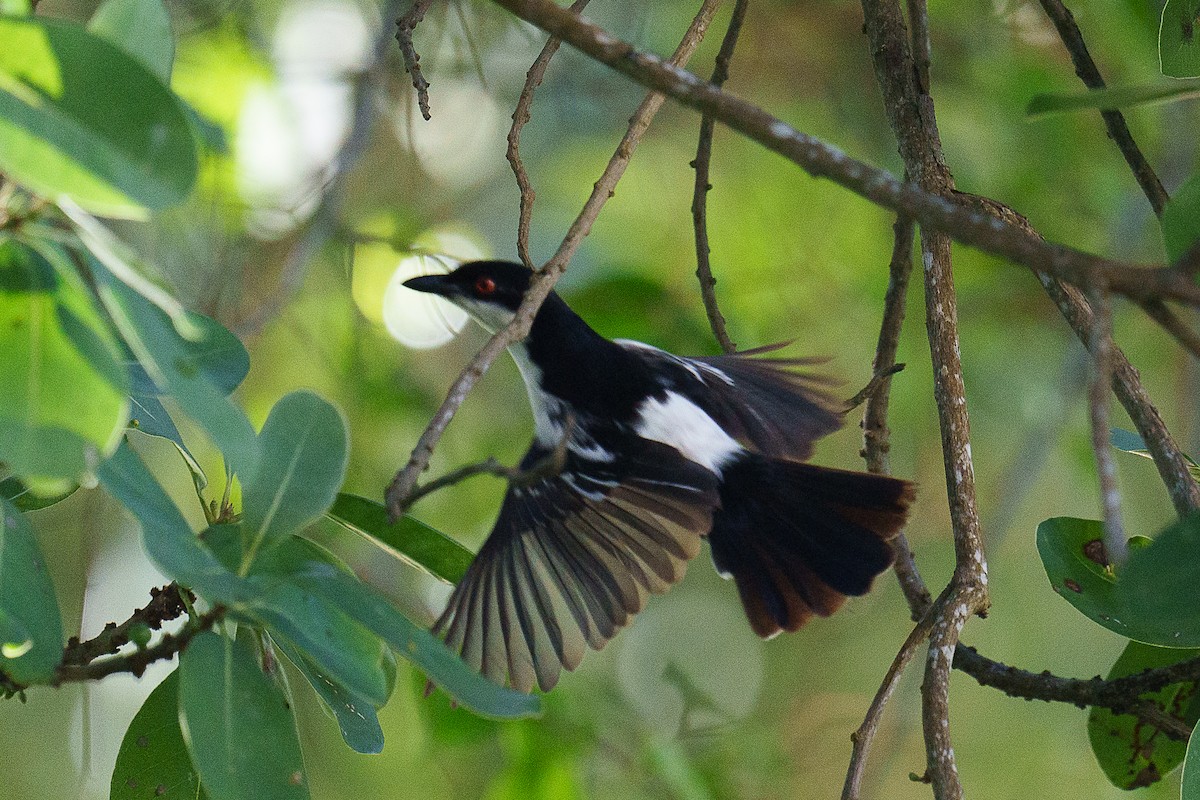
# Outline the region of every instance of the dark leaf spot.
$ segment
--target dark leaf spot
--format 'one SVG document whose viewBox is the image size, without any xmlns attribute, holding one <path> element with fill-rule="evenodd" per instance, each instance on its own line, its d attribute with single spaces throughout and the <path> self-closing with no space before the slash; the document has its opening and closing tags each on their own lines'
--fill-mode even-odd
<svg viewBox="0 0 1200 800">
<path fill-rule="evenodd" d="M 1064 584 L 1067 588 L 1076 593 L 1082 593 L 1082 588 L 1078 582 L 1071 578 L 1064 579 Z"/>
<path fill-rule="evenodd" d="M 1108 567 L 1109 562 L 1105 546 L 1102 540 L 1098 539 L 1094 539 L 1084 544 L 1083 548 L 1083 552 L 1086 558 L 1102 567 Z"/>
<path fill-rule="evenodd" d="M 133 778 L 131 778 L 126 781 L 125 785 L 131 789 L 136 789 L 138 785 L 137 781 Z"/>
<path fill-rule="evenodd" d="M 163 784 L 159 784 L 155 789 L 155 795 L 156 797 L 164 795 L 168 789 Z"/>
<path fill-rule="evenodd" d="M 143 735 L 138 737 L 135 743 L 137 747 L 144 748 L 148 746 L 148 740 L 147 736 Z"/>
<path fill-rule="evenodd" d="M 1156 765 L 1151 762 L 1135 776 L 1129 788 L 1140 788 L 1148 786 L 1161 780 L 1161 776 Z"/>
<path fill-rule="evenodd" d="M 300 771 L 296 771 L 291 774 L 289 780 L 290 784 L 294 786 L 298 786 L 302 785 L 303 781 L 303 776 Z"/>
</svg>

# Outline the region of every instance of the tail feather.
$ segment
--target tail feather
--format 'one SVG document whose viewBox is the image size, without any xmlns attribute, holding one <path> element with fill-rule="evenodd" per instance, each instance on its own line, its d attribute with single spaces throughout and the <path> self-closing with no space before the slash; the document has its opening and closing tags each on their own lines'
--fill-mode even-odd
<svg viewBox="0 0 1200 800">
<path fill-rule="evenodd" d="M 912 483 L 889 477 L 831 469 L 749 454 L 722 471 L 721 508 L 715 515 L 709 538 L 714 563 L 723 575 L 735 580 L 745 610 L 755 632 L 765 637 L 800 628 L 814 616 L 829 616 L 841 606 L 847 596 L 866 594 L 874 578 L 893 564 L 894 554 L 890 541 L 901 531 L 915 493 Z"/>
</svg>

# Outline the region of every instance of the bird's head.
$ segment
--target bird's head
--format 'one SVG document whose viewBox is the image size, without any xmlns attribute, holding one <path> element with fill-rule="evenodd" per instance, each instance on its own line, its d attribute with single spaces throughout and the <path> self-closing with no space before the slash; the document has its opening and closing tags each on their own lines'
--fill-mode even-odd
<svg viewBox="0 0 1200 800">
<path fill-rule="evenodd" d="M 404 286 L 419 291 L 439 295 L 465 310 L 485 328 L 493 332 L 502 329 L 513 319 L 529 286 L 532 271 L 521 264 L 499 261 L 477 261 L 466 263 L 447 274 L 421 276 L 404 281 Z"/>
</svg>

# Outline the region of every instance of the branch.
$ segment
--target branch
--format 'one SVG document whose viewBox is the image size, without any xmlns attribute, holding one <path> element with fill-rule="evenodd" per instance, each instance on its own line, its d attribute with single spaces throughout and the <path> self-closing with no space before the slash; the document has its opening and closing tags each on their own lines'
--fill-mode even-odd
<svg viewBox="0 0 1200 800">
<path fill-rule="evenodd" d="M 966 398 L 960 355 L 956 300 L 951 257 L 951 241 L 946 232 L 921 225 L 921 246 L 924 271 L 927 337 L 929 341 L 955 551 L 955 570 L 951 581 L 929 613 L 930 627 L 928 654 L 922 691 L 922 711 L 928 775 L 938 800 L 963 797 L 950 737 L 949 684 L 953 654 L 966 619 L 988 607 L 987 571 L 977 507 Z M 896 0 L 863 0 L 865 26 L 877 80 L 883 94 L 885 109 L 908 174 L 927 192 L 949 198 L 954 193 L 953 181 L 943 159 L 933 101 L 918 82 L 920 70 L 914 62 L 901 9 Z M 917 0 L 909 4 L 910 12 L 919 19 L 913 26 L 920 31 L 928 31 L 925 3 Z"/>
<path fill-rule="evenodd" d="M 1200 336 L 1171 310 L 1163 301 L 1155 299 L 1140 302 L 1141 308 L 1181 345 L 1196 357 L 1200 359 Z"/>
<path fill-rule="evenodd" d="M 427 121 L 431 119 L 428 89 L 430 85 L 424 76 L 419 63 L 420 57 L 415 48 L 413 34 L 416 27 L 423 19 L 434 0 L 414 0 L 409 10 L 397 19 L 397 29 L 395 34 L 404 62 L 406 71 L 411 75 L 413 88 L 417 91 L 418 104 L 423 117 Z M 384 19 L 390 18 L 393 14 L 385 13 Z"/>
<path fill-rule="evenodd" d="M 210 628 L 226 614 L 224 607 L 218 606 L 199 617 L 175 634 L 165 634 L 155 645 L 135 651 L 127 655 L 98 660 L 82 665 L 63 665 L 57 670 L 53 683 L 56 687 L 63 683 L 96 680 L 118 673 L 127 672 L 137 677 L 141 676 L 149 665 L 157 661 L 171 658 L 183 650 L 194 636 Z"/>
<path fill-rule="evenodd" d="M 520 203 L 517 242 L 518 254 L 524 264 L 531 269 L 535 268 L 529 249 L 529 239 L 533 205 L 536 195 L 519 154 L 520 133 L 531 117 L 530 111 L 535 91 L 541 84 L 550 61 L 559 48 L 561 40 L 551 35 L 528 72 L 525 83 L 512 116 L 513 123 L 508 134 L 506 156 L 514 173 L 520 193 Z M 579 15 L 591 0 L 575 0 L 569 10 Z"/>
<path fill-rule="evenodd" d="M 885 295 L 883 316 L 873 366 L 873 374 L 882 375 L 895 367 L 901 332 L 906 312 L 907 290 L 912 268 L 912 255 L 915 227 L 910 219 L 900 216 L 894 222 L 894 244 L 889 266 L 889 281 Z M 888 411 L 891 381 L 885 379 L 876 391 L 867 396 L 862 424 L 864 445 L 861 454 L 870 473 L 890 475 Z M 902 532 L 892 543 L 896 552 L 895 571 L 916 622 L 922 617 L 933 600 L 917 568 L 906 538 Z"/>
<path fill-rule="evenodd" d="M 1092 255 L 1069 247 L 1048 242 L 1002 220 L 901 181 L 885 171 L 868 165 L 816 138 L 800 132 L 761 109 L 706 82 L 699 77 L 652 54 L 642 52 L 547 0 L 492 0 L 515 15 L 556 36 L 596 60 L 715 119 L 795 163 L 815 177 L 825 177 L 879 205 L 906 214 L 926 227 L 947 232 L 960 242 L 1083 286 L 1102 282 L 1114 292 L 1136 299 L 1162 297 L 1200 306 L 1200 286 L 1175 272 L 1156 267 L 1145 267 Z"/>
<path fill-rule="evenodd" d="M 1024 699 L 1070 703 L 1079 707 L 1105 707 L 1117 713 L 1132 713 L 1144 719 L 1145 709 L 1140 697 L 1176 683 L 1200 681 L 1200 657 L 1154 669 L 1146 670 L 1137 675 L 1105 680 L 1097 677 L 1086 680 L 1060 677 L 1047 672 L 1036 673 L 1015 668 L 979 655 L 974 648 L 959 645 L 954 656 L 954 667 L 976 679 L 981 685 L 996 688 L 1010 696 Z M 1171 735 L 1173 730 L 1156 719 L 1151 722 Z"/>
<path fill-rule="evenodd" d="M 906 666 L 929 636 L 932 616 L 927 614 L 910 633 L 891 664 L 869 708 L 862 724 L 851 736 L 852 753 L 842 794 L 842 800 L 857 800 L 861 793 L 861 785 L 872 742 L 887 702 L 893 693 Z"/>
<path fill-rule="evenodd" d="M 1157 216 L 1161 217 L 1169 198 L 1158 177 L 1135 142 L 1120 110 L 1111 109 L 1100 112 L 1110 137 L 1117 145 Z M 1072 14 L 1060 0 L 1040 0 L 1042 7 L 1055 26 L 1063 43 L 1071 57 L 1076 73 L 1089 89 L 1103 89 L 1106 84 L 1090 54 Z"/>
<path fill-rule="evenodd" d="M 71 637 L 65 647 L 62 662 L 63 666 L 83 666 L 102 656 L 114 654 L 140 634 L 139 629 L 148 635 L 149 631 L 159 630 L 165 622 L 178 618 L 187 609 L 181 592 L 188 592 L 189 600 L 194 599 L 190 592 L 173 582 L 165 587 L 150 589 L 151 601 L 147 605 L 134 611 L 126 621 L 120 624 L 109 622 L 101 633 L 92 639 L 81 643 L 77 637 Z"/>
<path fill-rule="evenodd" d="M 728 354 L 736 352 L 736 345 L 729 337 L 725 320 L 719 308 L 715 292 L 716 279 L 712 275 L 707 227 L 707 193 L 712 188 L 709 179 L 712 143 L 715 121 L 711 115 L 703 114 L 701 123 L 696 156 L 692 163 L 695 173 L 692 208 L 697 259 L 697 275 L 703 301 L 710 326 L 723 351 Z M 749 4 L 748 0 L 737 0 L 710 79 L 711 84 L 720 88 L 728 78 L 730 64 Z"/>
<path fill-rule="evenodd" d="M 396 474 L 386 492 L 386 502 L 393 522 L 402 515 L 419 476 L 427 466 L 434 448 L 469 391 L 504 349 L 527 335 L 537 311 L 565 270 L 567 264 L 589 232 L 602 207 L 614 191 L 645 131 L 665 100 L 663 94 L 649 92 L 631 119 L 629 127 L 581 211 L 571 226 L 555 254 L 534 277 L 512 322 L 492 337 L 461 373 L 419 440 L 406 466 Z M 703 38 L 719 0 L 705 0 L 673 56 L 673 62 L 686 63 Z"/>
</svg>

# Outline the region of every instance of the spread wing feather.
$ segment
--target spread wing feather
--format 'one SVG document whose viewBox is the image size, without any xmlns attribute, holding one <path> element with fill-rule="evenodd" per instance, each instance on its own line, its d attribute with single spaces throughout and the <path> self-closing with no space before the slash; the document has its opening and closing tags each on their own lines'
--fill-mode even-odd
<svg viewBox="0 0 1200 800">
<path fill-rule="evenodd" d="M 671 389 L 682 393 L 702 408 L 731 436 L 743 444 L 765 455 L 802 461 L 811 457 L 816 440 L 840 428 L 843 422 L 842 403 L 830 393 L 831 381 L 808 370 L 826 360 L 818 358 L 798 358 L 758 357 L 784 347 L 787 343 L 765 346 L 731 355 L 684 358 L 631 340 L 617 340 L 620 344 L 666 366 L 668 375 L 673 364 L 677 377 Z"/>
<path fill-rule="evenodd" d="M 717 476 L 665 445 L 639 440 L 636 454 L 623 454 L 610 460 L 596 460 L 571 452 L 561 473 L 527 486 L 510 486 L 495 526 L 434 627 L 450 649 L 491 680 L 529 693 L 536 686 L 547 691 L 556 684 L 562 668 L 575 669 L 587 648 L 600 649 L 643 608 L 649 594 L 662 592 L 683 577 L 687 562 L 698 553 L 718 502 Z M 523 463 L 534 464 L 548 453 L 536 442 Z"/>
</svg>

